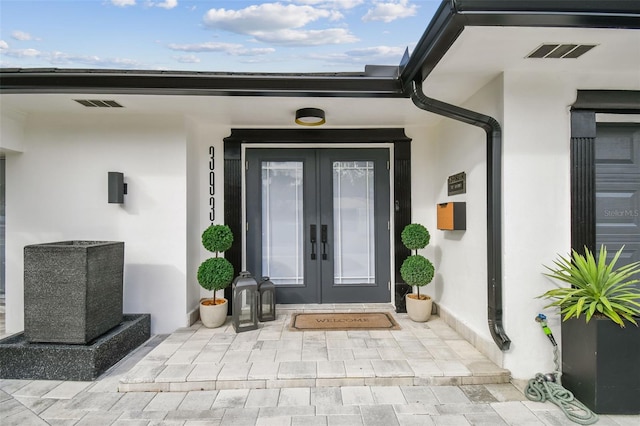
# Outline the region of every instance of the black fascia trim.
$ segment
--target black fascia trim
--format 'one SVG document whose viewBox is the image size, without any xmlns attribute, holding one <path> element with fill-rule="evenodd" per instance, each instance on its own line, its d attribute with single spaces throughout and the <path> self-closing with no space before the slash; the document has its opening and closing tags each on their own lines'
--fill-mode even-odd
<svg viewBox="0 0 640 426">
<path fill-rule="evenodd" d="M 498 121 L 492 117 L 427 97 L 424 93 L 420 82 L 413 82 L 412 86 L 411 99 L 418 108 L 481 128 L 486 131 L 487 157 L 487 263 L 488 323 L 490 332 L 494 341 L 502 351 L 509 350 L 511 342 L 503 327 L 502 276 L 502 222 L 501 218 L 502 198 L 501 184 L 502 144 L 501 127 Z"/>
<path fill-rule="evenodd" d="M 406 136 L 403 128 L 366 128 L 364 129 L 231 129 L 231 134 L 223 139 L 225 143 L 301 143 L 307 144 L 320 143 L 370 143 L 408 142 L 412 140 Z"/>
<path fill-rule="evenodd" d="M 397 98 L 408 97 L 403 91 L 397 78 L 390 77 L 382 78 L 362 76 L 346 76 L 336 75 L 324 76 L 302 75 L 267 75 L 142 72 L 92 70 L 88 71 L 64 70 L 0 70 L 0 91 L 7 94 L 14 93 L 67 93 L 168 95 L 223 96 L 260 96 L 359 97 Z"/>
<path fill-rule="evenodd" d="M 420 73 L 421 82 L 430 74 L 466 27 L 471 26 L 540 27 L 597 28 L 640 29 L 640 7 L 637 0 L 612 0 L 604 2 L 600 0 L 472 0 L 443 0 L 430 23 L 415 48 L 400 76 L 405 90 L 411 92 L 411 85 Z"/>
<path fill-rule="evenodd" d="M 527 13 L 542 12 L 547 14 L 552 13 L 558 13 L 565 14 L 569 13 L 580 14 L 607 15 L 637 15 L 640 11 L 637 0 L 537 0 L 533 1 L 529 0 L 454 0 L 456 9 L 461 12 L 480 12 L 484 13 L 489 12 L 523 12 Z"/>
<path fill-rule="evenodd" d="M 453 6 L 453 2 L 444 0 L 440 5 L 422 36 L 418 42 L 401 73 L 400 78 L 405 89 L 410 92 L 412 83 L 416 78 L 417 74 L 424 70 L 421 75 L 421 82 L 426 78 L 439 62 L 462 32 L 465 25 L 456 19 L 457 15 Z"/>
<path fill-rule="evenodd" d="M 584 110 L 593 111 L 601 113 L 637 114 L 640 107 L 640 91 L 628 90 L 578 90 L 576 100 L 570 109 L 575 110 Z"/>
</svg>

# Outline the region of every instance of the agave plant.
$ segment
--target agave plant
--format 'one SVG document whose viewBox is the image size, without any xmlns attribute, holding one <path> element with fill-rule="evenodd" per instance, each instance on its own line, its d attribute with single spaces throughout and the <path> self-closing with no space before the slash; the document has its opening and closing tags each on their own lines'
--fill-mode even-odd
<svg viewBox="0 0 640 426">
<path fill-rule="evenodd" d="M 640 281 L 631 277 L 640 272 L 640 262 L 636 262 L 614 269 L 624 247 L 619 250 L 607 265 L 607 249 L 602 244 L 597 261 L 589 250 L 585 247 L 585 256 L 573 250 L 571 257 L 561 257 L 554 261 L 555 268 L 544 266 L 551 272 L 544 274 L 552 278 L 568 283 L 572 287 L 563 287 L 550 290 L 538 297 L 554 300 L 548 307 L 556 306 L 560 307 L 564 322 L 572 317 L 579 318 L 583 313 L 588 323 L 594 315 L 603 315 L 609 318 L 622 327 L 625 326 L 624 319 L 638 326 L 634 317 L 640 317 L 640 289 L 634 285 Z"/>
</svg>

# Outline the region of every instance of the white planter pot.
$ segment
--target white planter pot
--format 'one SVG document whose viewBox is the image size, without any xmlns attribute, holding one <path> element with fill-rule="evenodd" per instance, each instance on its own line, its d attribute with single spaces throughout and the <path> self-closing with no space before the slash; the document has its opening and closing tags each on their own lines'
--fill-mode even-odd
<svg viewBox="0 0 640 426">
<path fill-rule="evenodd" d="M 225 323 L 227 317 L 228 303 L 226 299 L 223 299 L 224 303 L 213 305 L 204 305 L 202 300 L 212 300 L 210 299 L 202 299 L 200 302 L 200 318 L 204 326 L 210 328 L 214 328 L 219 327 Z"/>
<path fill-rule="evenodd" d="M 432 299 L 427 296 L 427 299 L 421 300 L 409 296 L 418 296 L 412 293 L 406 295 L 405 299 L 407 312 L 409 318 L 416 322 L 424 322 L 428 321 L 431 315 L 432 309 Z"/>
</svg>

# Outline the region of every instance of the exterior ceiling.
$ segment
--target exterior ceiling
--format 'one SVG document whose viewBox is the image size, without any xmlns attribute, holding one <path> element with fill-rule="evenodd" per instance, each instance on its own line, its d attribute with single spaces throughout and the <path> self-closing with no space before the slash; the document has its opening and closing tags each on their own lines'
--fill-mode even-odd
<svg viewBox="0 0 640 426">
<path fill-rule="evenodd" d="M 462 103 L 478 90 L 503 72 L 516 72 L 547 73 L 551 75 L 587 73 L 592 75 L 595 83 L 604 86 L 605 82 L 598 81 L 598 74 L 606 74 L 606 83 L 615 85 L 615 81 L 611 81 L 611 73 L 618 73 L 637 76 L 640 85 L 640 30 L 563 28 L 493 27 L 467 27 L 424 82 L 423 89 L 428 96 L 454 104 Z M 526 58 L 526 56 L 543 43 L 594 44 L 598 45 L 579 59 L 544 59 Z M 603 89 L 609 87 L 597 87 Z"/>
<path fill-rule="evenodd" d="M 640 85 L 640 30 L 563 28 L 491 27 L 467 27 L 423 83 L 424 92 L 431 97 L 457 105 L 461 104 L 482 87 L 503 72 L 565 73 L 588 73 L 594 77 L 593 81 L 601 85 L 605 82 L 615 86 L 610 73 L 637 74 Z M 407 98 L 302 97 L 149 95 L 118 94 L 1 94 L 0 106 L 4 111 L 27 115 L 33 113 L 65 113 L 95 115 L 144 114 L 179 115 L 229 127 L 297 127 L 293 122 L 295 110 L 304 107 L 316 107 L 326 110 L 327 124 L 322 128 L 345 127 L 404 127 L 434 125 L 441 117 L 420 110 Z M 543 43 L 597 44 L 595 48 L 578 59 L 529 59 L 525 57 Z M 115 100 L 125 108 L 88 108 L 80 105 L 73 99 L 90 99 Z M 598 81 L 599 73 L 607 73 L 606 80 Z"/>
</svg>

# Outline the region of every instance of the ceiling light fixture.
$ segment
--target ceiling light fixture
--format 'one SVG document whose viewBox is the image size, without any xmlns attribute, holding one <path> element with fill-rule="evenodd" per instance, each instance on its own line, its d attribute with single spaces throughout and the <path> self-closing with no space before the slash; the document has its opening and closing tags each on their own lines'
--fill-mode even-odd
<svg viewBox="0 0 640 426">
<path fill-rule="evenodd" d="M 325 113 L 322 109 L 316 108 L 303 108 L 296 111 L 295 119 L 295 123 L 299 125 L 306 126 L 318 126 L 326 123 L 325 117 Z"/>
</svg>

